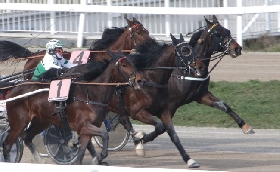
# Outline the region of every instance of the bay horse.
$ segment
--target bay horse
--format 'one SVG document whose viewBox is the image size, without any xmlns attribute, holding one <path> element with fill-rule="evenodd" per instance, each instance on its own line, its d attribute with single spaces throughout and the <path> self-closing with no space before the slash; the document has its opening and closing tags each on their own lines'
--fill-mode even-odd
<svg viewBox="0 0 280 172">
<path fill-rule="evenodd" d="M 111 60 L 104 59 L 104 61 L 92 62 L 74 67 L 62 75 L 66 77 L 70 74 L 75 74 L 74 82 L 72 82 L 69 93 L 69 99 L 65 101 L 64 111 L 59 111 L 56 107 L 58 103 L 48 102 L 48 92 L 42 92 L 25 97 L 6 102 L 7 115 L 10 127 L 9 133 L 2 145 L 4 158 L 6 162 L 10 162 L 9 152 L 16 139 L 20 136 L 33 155 L 37 163 L 40 158 L 39 154 L 35 148 L 32 140 L 37 134 L 45 129 L 51 124 L 60 127 L 69 127 L 72 131 L 76 131 L 80 136 L 80 145 L 77 155 L 77 164 L 82 164 L 82 160 L 84 156 L 85 149 L 88 148 L 93 158 L 93 164 L 102 164 L 102 160 L 107 157 L 108 153 L 107 154 L 108 133 L 103 131 L 99 128 L 104 120 L 107 113 L 107 105 L 117 85 L 126 85 L 130 82 L 133 87 L 138 89 L 139 83 L 143 79 L 133 64 L 125 58 L 121 58 L 118 55 L 117 58 L 111 58 Z M 50 84 L 49 82 L 24 81 L 10 89 L 6 97 L 7 99 L 42 89 L 49 88 Z M 92 136 L 100 136 L 104 142 L 104 147 L 98 156 L 90 140 Z M 30 127 L 26 128 L 30 122 Z M 59 105 L 64 104 L 61 101 Z"/>
<path fill-rule="evenodd" d="M 138 59 L 143 59 L 142 62 L 146 61 L 150 62 L 150 65 L 142 68 L 142 72 L 145 79 L 145 82 L 142 90 L 133 90 L 128 87 L 126 88 L 120 88 L 115 95 L 113 95 L 108 107 L 109 110 L 118 114 L 121 114 L 119 118 L 124 127 L 132 134 L 136 145 L 139 134 L 134 132 L 134 131 L 128 117 L 130 116 L 132 119 L 140 121 L 146 124 L 154 125 L 157 130 L 163 130 L 166 126 L 159 122 L 152 116 L 159 117 L 165 124 L 166 121 L 162 114 L 164 109 L 168 104 L 168 89 L 167 84 L 173 70 L 178 68 L 185 69 L 184 71 L 188 73 L 193 77 L 200 77 L 206 72 L 207 74 L 207 68 L 200 61 L 187 42 L 185 42 L 181 34 L 179 41 L 171 34 L 173 44 L 160 44 L 152 39 L 148 39 L 138 46 L 136 48 L 136 53 L 125 56 L 131 61 Z M 179 150 L 184 159 L 188 163 L 188 167 L 193 168 L 200 166 L 192 159 L 191 159 L 181 145 L 175 141 L 173 135 L 169 134 L 171 139 Z"/>
<path fill-rule="evenodd" d="M 127 22 L 127 26 L 118 28 L 119 27 L 107 28 L 103 31 L 101 39 L 94 41 L 90 46 L 89 50 L 91 51 L 89 59 L 91 60 L 102 59 L 106 55 L 108 60 L 110 58 L 105 49 L 114 50 L 125 50 L 128 52 L 123 52 L 126 54 L 130 52 L 130 50 L 134 49 L 136 45 L 144 41 L 149 37 L 149 33 L 137 19 L 133 17 L 133 20 L 128 20 L 130 19 L 125 18 Z M 8 60 L 11 57 L 19 59 L 28 59 L 24 66 L 23 71 L 29 70 L 35 68 L 37 65 L 43 58 L 45 54 L 45 50 L 36 53 L 32 53 L 27 49 L 21 46 L 14 43 L 10 42 L 10 47 L 16 47 L 12 49 L 3 49 L 3 53 L 4 51 L 6 56 L 5 55 L 2 59 Z M 64 52 L 63 57 L 69 60 L 71 56 L 71 52 Z M 33 73 L 25 75 L 25 79 L 32 79 Z M 14 50 L 18 50 L 20 52 L 29 52 L 27 53 L 19 53 L 15 54 Z M 9 47 L 8 42 L 5 45 L 5 47 Z M 0 43 L 0 49 L 1 47 L 1 41 Z M 29 55 L 32 54 L 32 56 Z"/>
<path fill-rule="evenodd" d="M 212 107 L 227 113 L 235 121 L 245 134 L 253 134 L 254 132 L 252 128 L 247 124 L 235 113 L 232 110 L 228 105 L 214 96 L 208 89 L 210 81 L 210 72 L 214 69 L 213 67 L 210 71 L 203 74 L 204 78 L 199 79 L 191 79 L 188 73 L 178 69 L 174 69 L 168 82 L 168 104 L 160 115 L 161 122 L 158 122 L 154 125 L 162 127 L 156 127 L 154 131 L 148 134 L 144 134 L 142 141 L 146 143 L 155 139 L 159 135 L 166 131 L 176 146 L 180 151 L 184 161 L 188 160 L 189 157 L 181 146 L 179 138 L 174 129 L 172 119 L 177 109 L 181 106 L 196 101 L 197 103 Z M 214 68 L 225 55 L 230 55 L 233 59 L 242 54 L 241 53 L 242 47 L 232 38 L 229 30 L 221 26 L 216 17 L 217 16 L 213 16 L 213 22 L 211 22 L 205 18 L 207 25 L 205 29 L 200 31 L 191 38 L 190 42 L 198 56 L 205 66 L 209 67 L 210 60 L 220 59 L 214 66 Z M 222 52 L 219 56 L 212 57 L 213 53 Z M 142 118 L 140 113 L 137 118 Z"/>
</svg>

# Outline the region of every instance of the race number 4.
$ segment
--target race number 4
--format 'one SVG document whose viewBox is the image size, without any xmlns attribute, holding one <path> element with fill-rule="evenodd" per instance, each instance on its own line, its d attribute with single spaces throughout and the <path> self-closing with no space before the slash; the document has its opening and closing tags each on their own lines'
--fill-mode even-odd
<svg viewBox="0 0 280 172">
<path fill-rule="evenodd" d="M 70 62 L 74 63 L 72 64 L 76 64 L 78 65 L 87 63 L 88 59 L 90 55 L 90 51 L 86 51 L 88 50 L 84 51 L 74 51 L 71 53 Z"/>
</svg>

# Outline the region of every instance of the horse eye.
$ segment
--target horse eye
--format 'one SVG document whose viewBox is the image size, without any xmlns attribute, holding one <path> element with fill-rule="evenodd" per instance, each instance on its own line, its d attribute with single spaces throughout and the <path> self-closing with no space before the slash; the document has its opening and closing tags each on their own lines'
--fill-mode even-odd
<svg viewBox="0 0 280 172">
<path fill-rule="evenodd" d="M 122 63 L 121 65 L 120 63 L 120 66 L 125 68 L 126 67 L 127 67 L 126 63 Z"/>
</svg>

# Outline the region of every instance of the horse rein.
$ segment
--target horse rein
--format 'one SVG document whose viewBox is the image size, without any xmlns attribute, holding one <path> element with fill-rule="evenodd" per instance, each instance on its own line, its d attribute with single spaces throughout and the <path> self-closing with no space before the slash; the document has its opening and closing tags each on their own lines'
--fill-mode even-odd
<svg viewBox="0 0 280 172">
<path fill-rule="evenodd" d="M 233 39 L 228 37 L 230 36 L 226 35 L 225 34 L 224 40 L 225 40 L 227 41 L 223 41 L 223 45 L 220 41 L 219 45 L 223 48 L 224 51 L 214 56 L 212 56 L 209 58 L 200 59 L 203 61 L 204 60 L 208 60 L 213 61 L 217 59 L 219 59 L 213 66 L 209 72 L 208 71 L 208 75 L 210 74 L 222 59 L 227 53 L 228 55 L 230 50 L 229 46 L 230 48 L 230 43 L 232 40 Z M 218 40 L 214 34 L 213 32 L 212 32 L 215 27 L 221 25 L 218 23 L 216 23 L 210 27 L 211 28 L 206 31 L 209 33 L 210 33 L 210 37 L 212 37 L 217 40 Z M 215 51 L 211 54 L 213 55 L 219 52 L 217 51 Z M 226 38 L 228 39 L 225 39 Z"/>
<path fill-rule="evenodd" d="M 135 66 L 127 59 L 131 64 L 133 66 L 134 70 L 133 69 L 132 73 L 130 73 L 128 77 L 128 82 L 126 83 L 130 86 L 135 86 L 136 84 L 135 80 L 136 78 L 136 74 L 137 70 Z M 126 79 L 125 75 L 121 70 L 119 66 L 119 61 L 120 61 L 125 58 L 127 57 L 124 56 L 119 59 L 118 60 L 115 64 L 115 65 L 117 68 L 119 72 L 124 79 Z"/>
</svg>

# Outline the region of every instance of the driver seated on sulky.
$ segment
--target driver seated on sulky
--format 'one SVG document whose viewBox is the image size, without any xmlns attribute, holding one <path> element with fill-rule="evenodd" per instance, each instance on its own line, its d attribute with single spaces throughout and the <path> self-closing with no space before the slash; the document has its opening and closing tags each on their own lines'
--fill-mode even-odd
<svg viewBox="0 0 280 172">
<path fill-rule="evenodd" d="M 76 64 L 74 64 L 69 61 L 63 57 L 63 45 L 61 41 L 56 39 L 51 39 L 46 45 L 46 54 L 42 60 L 36 67 L 33 75 L 32 80 L 39 80 L 38 76 L 42 75 L 44 73 L 48 70 L 52 68 L 60 69 L 65 68 L 70 68 L 76 66 Z"/>
</svg>

